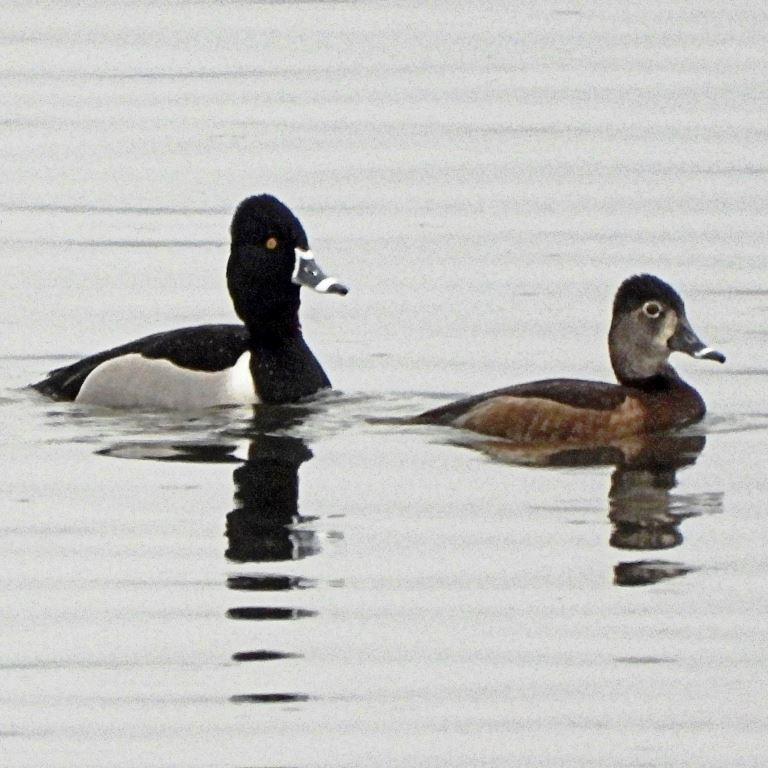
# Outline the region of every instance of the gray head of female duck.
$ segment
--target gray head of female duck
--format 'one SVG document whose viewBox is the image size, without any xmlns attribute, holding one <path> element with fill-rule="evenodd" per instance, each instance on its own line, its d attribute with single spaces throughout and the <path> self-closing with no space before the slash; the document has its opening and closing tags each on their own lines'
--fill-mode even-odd
<svg viewBox="0 0 768 768">
<path fill-rule="evenodd" d="M 300 287 L 305 286 L 322 293 L 346 294 L 349 290 L 335 278 L 326 276 L 316 261 L 309 247 L 307 236 L 300 222 L 287 206 L 271 195 L 264 194 L 244 199 L 235 211 L 231 226 L 231 247 L 227 270 L 227 284 L 237 313 L 253 333 L 283 335 L 300 329 L 298 318 Z"/>
<path fill-rule="evenodd" d="M 671 353 L 676 351 L 683 352 L 695 358 L 725 362 L 725 355 L 707 346 L 695 333 L 686 316 L 684 304 L 677 292 L 665 282 L 653 275 L 643 274 L 627 278 L 619 288 L 614 299 L 612 322 L 609 333 L 609 349 L 612 366 L 619 383 L 631 385 L 659 377 L 676 378 L 676 373 L 668 362 Z"/>
</svg>

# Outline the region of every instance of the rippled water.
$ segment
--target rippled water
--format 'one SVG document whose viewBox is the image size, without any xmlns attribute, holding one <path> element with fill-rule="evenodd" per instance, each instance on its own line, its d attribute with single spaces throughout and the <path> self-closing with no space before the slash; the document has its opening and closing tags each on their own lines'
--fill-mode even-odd
<svg viewBox="0 0 768 768">
<path fill-rule="evenodd" d="M 766 761 L 766 558 L 761 525 L 765 506 L 768 155 L 765 116 L 768 35 L 764 10 L 755 4 L 577 3 L 163 3 L 5 3 L 0 9 L 2 139 L 0 364 L 3 468 L 0 496 L 0 763 L 11 768 L 430 766 L 763 766 Z M 311 404 L 276 409 L 224 409 L 192 414 L 113 413 L 49 402 L 20 388 L 62 361 L 167 327 L 233 320 L 224 282 L 229 218 L 238 199 L 261 190 L 275 193 L 299 213 L 321 262 L 353 288 L 348 298 L 305 296 L 302 314 L 306 337 L 340 390 Z M 610 451 L 526 456 L 446 430 L 375 423 L 465 394 L 551 374 L 610 378 L 605 343 L 612 293 L 624 276 L 643 270 L 658 273 L 680 289 L 698 333 L 729 356 L 725 367 L 683 359 L 677 364 L 709 402 L 708 419 L 686 434 L 625 444 Z"/>
</svg>

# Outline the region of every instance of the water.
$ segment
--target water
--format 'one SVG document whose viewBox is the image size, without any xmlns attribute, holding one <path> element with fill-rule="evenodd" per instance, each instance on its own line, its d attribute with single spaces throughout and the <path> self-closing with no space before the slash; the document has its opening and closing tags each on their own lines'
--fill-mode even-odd
<svg viewBox="0 0 768 768">
<path fill-rule="evenodd" d="M 11 768 L 430 766 L 763 766 L 766 761 L 766 609 L 764 517 L 767 190 L 765 12 L 752 4 L 582 3 L 332 3 L 4 3 L 1 9 L 3 190 L 0 199 L 3 293 L 0 352 L 3 476 L 0 482 L 0 763 Z M 305 296 L 302 317 L 308 340 L 340 391 L 309 406 L 258 413 L 230 408 L 195 414 L 108 413 L 45 401 L 19 388 L 62 362 L 165 327 L 233 320 L 224 282 L 229 216 L 238 199 L 263 190 L 279 195 L 300 215 L 320 261 L 353 288 L 348 298 Z M 697 332 L 728 355 L 726 367 L 681 359 L 678 369 L 702 391 L 711 411 L 705 422 L 678 438 L 628 446 L 621 455 L 535 457 L 537 465 L 444 430 L 368 423 L 367 418 L 411 413 L 466 393 L 554 374 L 610 379 L 605 343 L 612 294 L 621 279 L 638 270 L 656 272 L 680 289 Z"/>
</svg>

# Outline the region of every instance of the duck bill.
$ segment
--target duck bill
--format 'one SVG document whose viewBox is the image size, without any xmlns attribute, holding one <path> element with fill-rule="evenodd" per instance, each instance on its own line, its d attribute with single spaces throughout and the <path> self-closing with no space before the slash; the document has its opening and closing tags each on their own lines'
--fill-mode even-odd
<svg viewBox="0 0 768 768">
<path fill-rule="evenodd" d="M 321 293 L 332 293 L 343 295 L 348 294 L 348 288 L 341 283 L 334 277 L 327 276 L 316 261 L 311 250 L 295 249 L 295 263 L 291 281 L 297 285 L 307 287 Z"/>
<path fill-rule="evenodd" d="M 690 325 L 687 319 L 684 316 L 679 319 L 676 330 L 669 340 L 668 345 L 671 350 L 685 353 L 697 359 L 701 359 L 712 360 L 720 363 L 724 363 L 726 358 L 722 353 L 708 346 L 699 338 Z"/>
</svg>

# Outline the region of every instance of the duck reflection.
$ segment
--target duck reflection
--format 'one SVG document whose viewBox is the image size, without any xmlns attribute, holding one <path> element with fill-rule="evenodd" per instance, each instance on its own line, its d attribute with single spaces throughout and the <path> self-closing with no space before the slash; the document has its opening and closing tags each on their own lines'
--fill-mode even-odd
<svg viewBox="0 0 768 768">
<path fill-rule="evenodd" d="M 630 550 L 662 550 L 679 546 L 683 540 L 679 527 L 683 520 L 697 514 L 695 498 L 679 496 L 672 493 L 677 484 L 676 470 L 694 463 L 706 444 L 703 435 L 690 437 L 658 439 L 645 446 L 638 455 L 625 458 L 612 474 L 609 495 L 609 518 L 615 527 L 609 543 L 616 548 Z"/>
<path fill-rule="evenodd" d="M 278 406 L 268 408 L 255 409 L 251 419 L 219 433 L 224 441 L 179 441 L 121 442 L 96 453 L 117 458 L 139 459 L 169 462 L 238 464 L 233 473 L 235 509 L 227 514 L 225 532 L 229 543 L 224 556 L 231 561 L 240 563 L 273 562 L 298 560 L 320 552 L 319 539 L 314 531 L 305 529 L 293 530 L 295 526 L 318 518 L 299 514 L 299 485 L 298 472 L 301 465 L 314 455 L 303 439 L 289 435 L 275 434 L 299 425 L 313 412 L 309 407 Z M 235 589 L 274 590 L 281 584 L 286 588 L 294 588 L 303 581 L 294 577 L 237 577 Z M 247 439 L 247 458 L 237 457 L 238 446 L 233 439 Z"/>
<path fill-rule="evenodd" d="M 298 511 L 299 487 L 298 472 L 300 465 L 313 457 L 312 452 L 301 439 L 294 437 L 261 434 L 251 438 L 247 460 L 233 472 L 236 508 L 226 516 L 226 534 L 229 544 L 225 554 L 228 559 L 237 562 L 270 562 L 302 559 L 318 553 L 320 549 L 316 533 L 310 530 L 292 528 L 295 524 L 313 521 L 315 517 L 300 515 Z"/>
<path fill-rule="evenodd" d="M 546 467 L 614 466 L 608 494 L 608 515 L 613 527 L 610 537 L 610 545 L 618 550 L 639 551 L 661 551 L 677 547 L 684 541 L 680 526 L 686 518 L 722 510 L 722 493 L 675 494 L 678 470 L 693 465 L 705 447 L 706 437 L 698 435 L 659 434 L 619 442 L 606 446 L 561 449 L 521 447 L 496 441 L 470 445 L 496 459 L 518 464 Z M 619 562 L 614 568 L 614 583 L 621 586 L 645 585 L 684 575 L 695 569 L 684 564 L 658 559 Z"/>
<path fill-rule="evenodd" d="M 680 526 L 687 518 L 722 510 L 722 493 L 675 494 L 678 471 L 695 463 L 706 444 L 706 437 L 699 435 L 687 436 L 663 435 L 646 442 L 637 453 L 625 456 L 612 474 L 609 492 L 609 517 L 614 527 L 609 541 L 613 547 L 623 550 L 646 551 L 668 550 L 679 546 L 684 541 Z M 654 559 L 618 563 L 614 569 L 614 583 L 623 586 L 633 586 L 649 584 L 684 575 L 694 569 L 683 564 Z"/>
<path fill-rule="evenodd" d="M 320 539 L 315 531 L 295 526 L 318 519 L 299 513 L 299 468 L 314 455 L 302 438 L 283 434 L 273 434 L 301 424 L 312 410 L 294 407 L 255 408 L 253 420 L 218 432 L 218 439 L 204 442 L 181 441 L 123 442 L 97 452 L 111 457 L 176 462 L 236 464 L 233 473 L 235 508 L 226 514 L 225 532 L 227 540 L 225 558 L 234 563 L 274 563 L 282 561 L 297 561 L 320 552 Z M 296 575 L 251 572 L 229 575 L 226 586 L 235 593 L 264 593 L 310 589 L 318 585 L 314 580 Z M 239 622 L 278 622 L 309 619 L 317 615 L 313 610 L 266 605 L 238 605 L 227 610 L 227 618 Z M 235 652 L 231 658 L 237 662 L 265 662 L 301 658 L 301 654 L 292 651 L 257 648 Z M 232 702 L 271 703 L 308 700 L 304 693 L 267 692 L 240 694 L 231 697 Z M 247 439 L 247 456 L 242 458 L 237 455 L 238 445 L 230 438 Z"/>
</svg>

